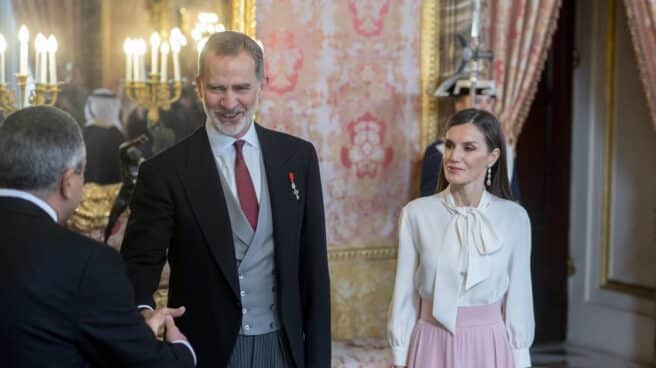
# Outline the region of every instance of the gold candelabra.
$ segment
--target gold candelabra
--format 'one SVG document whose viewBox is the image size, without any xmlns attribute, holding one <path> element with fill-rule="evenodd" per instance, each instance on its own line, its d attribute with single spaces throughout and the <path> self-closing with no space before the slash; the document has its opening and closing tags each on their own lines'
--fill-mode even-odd
<svg viewBox="0 0 656 368">
<path fill-rule="evenodd" d="M 177 80 L 171 81 L 164 81 L 160 80 L 159 73 L 149 73 L 149 81 L 126 81 L 125 88 L 127 96 L 139 106 L 147 110 L 147 117 L 150 124 L 153 125 L 159 122 L 159 110 L 161 109 L 166 111 L 170 109 L 171 105 L 181 97 L 182 87 L 182 82 Z"/>
<path fill-rule="evenodd" d="M 179 29 L 172 29 L 169 40 L 162 40 L 159 34 L 155 31 L 151 36 L 151 54 L 150 73 L 146 75 L 145 56 L 147 47 L 144 39 L 126 39 L 123 48 L 126 55 L 125 82 L 126 95 L 140 107 L 147 109 L 147 117 L 150 125 L 153 126 L 159 122 L 160 115 L 159 110 L 169 110 L 172 104 L 181 97 L 182 89 L 182 82 L 180 76 L 179 54 L 181 45 L 186 42 Z M 168 80 L 168 62 L 171 55 L 173 63 L 173 80 Z"/>
<path fill-rule="evenodd" d="M 24 74 L 16 74 L 17 81 L 18 97 L 12 92 L 6 84 L 0 84 L 0 109 L 7 115 L 12 113 L 19 109 L 26 108 L 28 101 L 30 105 L 46 105 L 53 106 L 56 102 L 59 90 L 58 83 L 36 83 L 28 98 L 26 91 L 28 75 Z"/>
</svg>

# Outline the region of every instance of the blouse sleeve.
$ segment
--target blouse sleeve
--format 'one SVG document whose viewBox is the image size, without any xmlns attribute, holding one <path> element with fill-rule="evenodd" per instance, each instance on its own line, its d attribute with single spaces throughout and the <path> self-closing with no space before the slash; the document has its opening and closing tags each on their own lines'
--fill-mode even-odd
<svg viewBox="0 0 656 368">
<path fill-rule="evenodd" d="M 514 366 L 518 368 L 531 367 L 531 361 L 529 349 L 533 342 L 535 326 L 533 304 L 531 273 L 531 234 L 530 221 L 526 213 L 522 208 L 522 215 L 518 225 L 514 227 L 518 232 L 511 257 L 509 275 L 509 286 L 505 303 L 505 323 L 513 354 Z"/>
<path fill-rule="evenodd" d="M 388 324 L 388 340 L 393 352 L 394 365 L 405 366 L 406 364 L 411 336 L 418 317 L 419 305 L 419 297 L 415 287 L 414 280 L 418 257 L 413 239 L 412 232 L 408 222 L 407 214 L 405 207 L 401 213 L 399 224 L 399 244 L 395 284 L 392 302 L 390 306 Z"/>
</svg>

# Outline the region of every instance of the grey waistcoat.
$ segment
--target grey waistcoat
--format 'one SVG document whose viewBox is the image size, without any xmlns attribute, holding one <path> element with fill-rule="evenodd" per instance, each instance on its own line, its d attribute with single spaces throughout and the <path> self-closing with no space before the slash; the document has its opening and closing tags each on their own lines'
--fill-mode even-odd
<svg viewBox="0 0 656 368">
<path fill-rule="evenodd" d="M 239 334 L 246 335 L 260 335 L 279 330 L 279 321 L 276 303 L 276 284 L 274 254 L 273 223 L 268 186 L 264 164 L 260 158 L 261 174 L 261 189 L 258 219 L 256 231 L 253 230 L 243 212 L 237 198 L 234 196 L 220 170 L 219 171 L 233 234 L 236 260 L 238 269 L 243 318 Z"/>
</svg>

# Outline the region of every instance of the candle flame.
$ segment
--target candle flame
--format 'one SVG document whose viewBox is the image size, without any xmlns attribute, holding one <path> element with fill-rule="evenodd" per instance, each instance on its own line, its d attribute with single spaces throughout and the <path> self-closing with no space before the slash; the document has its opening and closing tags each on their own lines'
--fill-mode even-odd
<svg viewBox="0 0 656 368">
<path fill-rule="evenodd" d="M 42 33 L 38 33 L 34 41 L 35 49 L 39 52 L 46 51 L 47 49 L 47 40 L 43 34 Z"/>
<path fill-rule="evenodd" d="M 56 39 L 52 33 L 48 38 L 47 41 L 47 45 L 48 51 L 52 52 L 56 52 L 58 48 L 58 44 Z"/>
<path fill-rule="evenodd" d="M 155 47 L 157 47 L 160 45 L 161 39 L 158 33 L 157 32 L 153 32 L 151 35 L 150 40 L 151 45 Z"/>
<path fill-rule="evenodd" d="M 21 25 L 20 29 L 19 30 L 18 37 L 21 42 L 27 42 L 29 39 L 29 33 L 28 29 L 25 25 Z"/>
</svg>

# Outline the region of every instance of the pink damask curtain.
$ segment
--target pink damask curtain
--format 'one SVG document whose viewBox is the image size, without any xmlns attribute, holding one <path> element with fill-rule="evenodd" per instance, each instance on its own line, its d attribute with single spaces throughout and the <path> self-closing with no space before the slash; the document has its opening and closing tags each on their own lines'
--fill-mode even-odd
<svg viewBox="0 0 656 368">
<path fill-rule="evenodd" d="M 488 0 L 487 13 L 487 33 L 490 47 L 495 52 L 492 68 L 493 77 L 497 86 L 497 101 L 495 105 L 495 111 L 511 144 L 515 144 L 533 100 L 556 26 L 561 0 Z"/>
<path fill-rule="evenodd" d="M 627 12 L 629 24 L 638 61 L 638 65 L 642 81 L 644 86 L 652 120 L 655 128 L 656 126 L 656 51 L 656 10 L 656 1 L 652 0 L 626 0 L 624 1 Z"/>
</svg>

